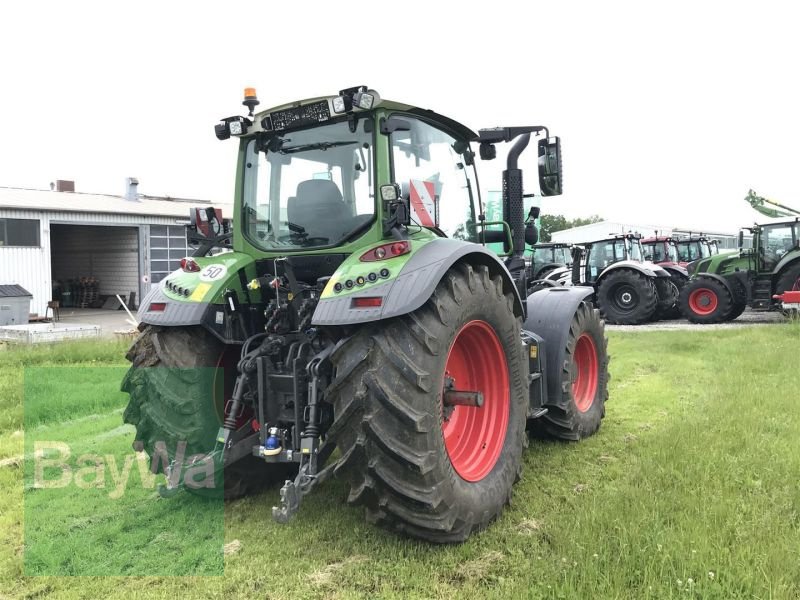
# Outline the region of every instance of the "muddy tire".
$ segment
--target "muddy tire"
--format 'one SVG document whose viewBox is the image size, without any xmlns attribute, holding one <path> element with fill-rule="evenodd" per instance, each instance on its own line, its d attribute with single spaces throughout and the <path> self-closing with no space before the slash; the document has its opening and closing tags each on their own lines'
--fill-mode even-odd
<svg viewBox="0 0 800 600">
<path fill-rule="evenodd" d="M 587 303 L 582 303 L 578 308 L 571 322 L 565 350 L 565 359 L 561 372 L 561 384 L 562 402 L 555 404 L 547 402 L 548 413 L 533 422 L 531 432 L 538 437 L 548 437 L 566 440 L 579 440 L 590 436 L 598 430 L 605 413 L 605 404 L 608 398 L 608 354 L 603 322 L 599 310 Z"/>
<path fill-rule="evenodd" d="M 163 442 L 170 461 L 175 460 L 179 442 L 186 442 L 184 458 L 212 451 L 220 425 L 224 393 L 221 367 L 216 369 L 225 348 L 217 339 L 200 327 L 168 328 L 145 326 L 126 356 L 132 364 L 122 383 L 122 391 L 130 393 L 130 401 L 123 415 L 124 422 L 134 425 L 136 429 L 134 448 L 144 450 L 152 460 L 158 442 Z M 232 499 L 253 492 L 287 475 L 284 471 L 272 468 L 254 457 L 248 456 L 228 467 L 225 472 L 216 474 L 213 487 L 184 488 L 191 493 L 206 497 Z M 156 472 L 163 472 L 163 463 L 158 460 Z"/>
<path fill-rule="evenodd" d="M 425 305 L 408 315 L 364 326 L 334 353 L 335 377 L 327 396 L 334 404 L 335 421 L 328 433 L 343 453 L 335 473 L 350 482 L 349 503 L 366 506 L 367 520 L 396 532 L 438 543 L 459 542 L 496 519 L 510 499 L 513 485 L 520 475 L 527 405 L 524 353 L 520 338 L 521 320 L 513 314 L 513 293 L 504 291 L 500 275 L 491 276 L 488 267 L 461 263 L 449 270 Z M 483 406 L 443 406 L 445 382 L 460 390 L 481 391 L 484 398 Z"/>
<path fill-rule="evenodd" d="M 654 315 L 658 302 L 658 295 L 652 279 L 637 271 L 629 269 L 619 269 L 610 273 L 601 279 L 597 292 L 597 303 L 602 315 L 606 322 L 614 324 L 635 325 L 647 322 Z"/>
<path fill-rule="evenodd" d="M 725 285 L 714 279 L 707 277 L 702 277 L 692 280 L 681 290 L 680 301 L 681 312 L 690 322 L 700 324 L 708 324 L 719 323 L 731 320 L 735 306 L 733 297 Z"/>
</svg>

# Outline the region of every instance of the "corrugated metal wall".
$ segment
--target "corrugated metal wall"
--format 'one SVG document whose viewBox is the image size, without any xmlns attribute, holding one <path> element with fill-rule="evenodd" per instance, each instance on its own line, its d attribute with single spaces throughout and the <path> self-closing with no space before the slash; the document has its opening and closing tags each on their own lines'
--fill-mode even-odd
<svg viewBox="0 0 800 600">
<path fill-rule="evenodd" d="M 99 295 L 118 295 L 126 299 L 131 292 L 139 291 L 138 227 L 65 225 L 61 224 L 51 224 L 50 235 L 52 251 L 52 278 L 59 281 L 76 280 L 82 277 L 93 277 L 99 280 Z"/>
<path fill-rule="evenodd" d="M 32 211 L 24 211 L 0 209 L 0 217 L 5 218 L 30 219 L 40 219 L 40 247 L 6 247 L 0 246 L 0 283 L 15 283 L 20 285 L 33 295 L 31 303 L 30 312 L 44 314 L 47 302 L 51 296 L 50 267 L 49 225 L 47 220 L 40 217 L 40 213 Z"/>
<path fill-rule="evenodd" d="M 40 220 L 40 239 L 41 247 L 0 247 L 0 283 L 15 283 L 21 285 L 34 296 L 30 311 L 44 316 L 47 303 L 52 297 L 51 262 L 51 247 L 50 234 L 51 224 L 118 225 L 138 226 L 143 225 L 175 225 L 180 217 L 161 217 L 141 215 L 43 211 L 7 209 L 0 208 L 0 218 L 36 219 Z M 139 247 L 142 255 L 140 264 L 145 265 L 142 275 L 149 274 L 148 260 L 146 244 L 147 236 L 143 235 L 141 239 L 145 242 Z M 140 286 L 125 290 L 125 295 L 134 289 L 141 298 L 141 292 L 149 290 L 149 283 L 143 291 Z M 137 263 L 135 270 L 137 278 L 140 270 Z M 130 285 L 129 279 L 124 285 Z"/>
</svg>

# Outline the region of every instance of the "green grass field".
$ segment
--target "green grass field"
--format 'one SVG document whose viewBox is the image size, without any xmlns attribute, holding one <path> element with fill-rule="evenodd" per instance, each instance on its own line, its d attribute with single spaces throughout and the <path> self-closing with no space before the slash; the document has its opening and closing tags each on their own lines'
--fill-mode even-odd
<svg viewBox="0 0 800 600">
<path fill-rule="evenodd" d="M 532 442 L 525 456 L 524 479 L 516 486 L 514 500 L 497 524 L 460 546 L 438 547 L 394 536 L 365 524 L 361 511 L 344 505 L 346 490 L 342 482 L 329 482 L 307 499 L 295 521 L 283 527 L 270 520 L 270 507 L 277 501 L 277 489 L 225 505 L 223 531 L 213 505 L 182 495 L 166 501 L 140 486 L 120 500 L 109 499 L 107 489 L 52 508 L 50 520 L 38 517 L 36 535 L 55 540 L 52 548 L 28 539 L 35 556 L 23 553 L 23 367 L 41 367 L 31 382 L 43 395 L 56 388 L 51 411 L 33 411 L 27 416 L 36 438 L 50 430 L 102 453 L 131 443 L 131 430 L 120 425 L 126 395 L 115 392 L 124 366 L 124 346 L 110 342 L 0 351 L 0 597 L 131 598 L 170 597 L 343 598 L 779 598 L 800 598 L 800 371 L 797 360 L 799 324 L 753 328 L 610 334 L 612 381 L 606 419 L 597 436 L 578 444 Z M 65 569 L 75 573 L 205 573 L 211 576 L 27 577 L 26 572 L 50 573 Z M 48 507 L 28 495 L 25 510 Z M 158 529 L 169 521 L 170 535 Z M 224 562 L 224 576 L 213 575 Z"/>
</svg>

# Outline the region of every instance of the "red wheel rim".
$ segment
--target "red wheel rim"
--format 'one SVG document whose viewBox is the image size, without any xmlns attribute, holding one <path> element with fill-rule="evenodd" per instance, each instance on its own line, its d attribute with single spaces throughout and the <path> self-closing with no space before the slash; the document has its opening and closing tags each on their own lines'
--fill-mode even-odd
<svg viewBox="0 0 800 600">
<path fill-rule="evenodd" d="M 718 301 L 716 293 L 714 291 L 707 288 L 698 288 L 690 293 L 689 300 L 689 307 L 695 314 L 704 316 L 713 313 L 716 309 L 718 305 Z"/>
<path fill-rule="evenodd" d="M 455 471 L 466 481 L 477 482 L 489 474 L 497 462 L 504 444 L 509 418 L 510 400 L 509 376 L 505 353 L 497 335 L 490 325 L 484 321 L 474 320 L 464 325 L 458 333 L 448 353 L 444 377 L 452 379 L 455 389 L 482 392 L 484 400 L 482 407 L 465 406 L 443 407 L 442 428 L 446 450 Z"/>
<path fill-rule="evenodd" d="M 591 335 L 584 333 L 578 338 L 573 355 L 574 375 L 572 386 L 572 393 L 577 409 L 581 412 L 587 412 L 593 405 L 598 386 L 599 368 L 595 342 Z"/>
</svg>

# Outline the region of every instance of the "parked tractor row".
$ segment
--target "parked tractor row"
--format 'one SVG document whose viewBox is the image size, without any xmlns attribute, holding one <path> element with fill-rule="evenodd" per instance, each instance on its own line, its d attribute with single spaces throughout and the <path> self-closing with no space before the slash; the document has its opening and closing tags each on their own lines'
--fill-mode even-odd
<svg viewBox="0 0 800 600">
<path fill-rule="evenodd" d="M 538 246 L 533 248 L 532 274 L 544 272 L 543 276 L 531 282 L 531 290 L 560 286 L 591 286 L 594 291 L 594 299 L 607 323 L 639 324 L 654 320 L 682 317 L 699 324 L 718 323 L 735 319 L 749 306 L 754 311 L 783 310 L 780 300 L 774 298 L 788 291 L 800 291 L 800 216 L 788 214 L 745 229 L 753 234 L 752 248 L 744 248 L 743 231 L 739 233 L 739 250 L 720 253 L 716 241 L 701 235 L 682 238 L 663 236 L 642 239 L 636 234 L 617 235 L 603 240 L 570 246 L 570 258 L 558 264 L 547 263 L 540 266 L 537 262 Z"/>
</svg>

